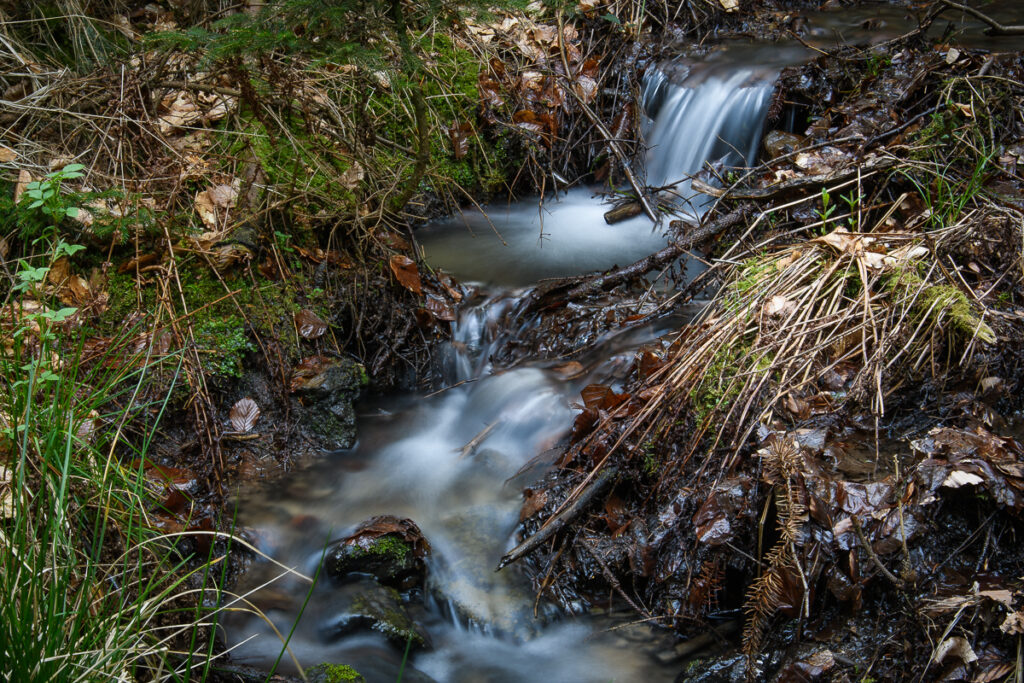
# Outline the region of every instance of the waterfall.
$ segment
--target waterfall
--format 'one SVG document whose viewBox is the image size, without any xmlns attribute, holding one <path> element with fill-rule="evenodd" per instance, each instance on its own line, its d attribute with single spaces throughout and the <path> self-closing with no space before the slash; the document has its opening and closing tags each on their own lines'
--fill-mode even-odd
<svg viewBox="0 0 1024 683">
<path fill-rule="evenodd" d="M 708 198 L 691 192 L 689 179 L 709 163 L 719 170 L 750 165 L 755 161 L 767 110 L 770 103 L 777 71 L 761 67 L 732 65 L 727 69 L 704 65 L 698 68 L 667 64 L 649 70 L 643 81 L 642 104 L 648 119 L 644 132 L 648 149 L 646 158 L 647 184 L 653 187 L 675 186 L 675 191 L 683 201 L 683 211 L 699 214 L 709 203 Z"/>
</svg>

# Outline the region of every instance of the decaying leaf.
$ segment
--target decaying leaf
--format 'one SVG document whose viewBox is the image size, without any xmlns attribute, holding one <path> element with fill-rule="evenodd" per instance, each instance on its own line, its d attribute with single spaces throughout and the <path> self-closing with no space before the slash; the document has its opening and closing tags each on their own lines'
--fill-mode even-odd
<svg viewBox="0 0 1024 683">
<path fill-rule="evenodd" d="M 213 230 L 226 223 L 228 211 L 236 205 L 240 188 L 240 180 L 236 178 L 229 184 L 218 184 L 196 194 L 195 201 L 195 208 L 205 226 Z"/>
<path fill-rule="evenodd" d="M 5 146 L 0 145 L 0 163 L 8 163 L 14 161 L 17 157 L 17 153 L 13 150 Z"/>
<path fill-rule="evenodd" d="M 728 12 L 736 12 L 739 8 L 739 0 L 720 0 L 721 6 Z"/>
<path fill-rule="evenodd" d="M 416 294 L 422 294 L 422 285 L 418 269 L 414 261 L 408 257 L 400 254 L 391 255 L 389 263 L 391 270 L 401 285 L 408 290 Z"/>
<path fill-rule="evenodd" d="M 292 393 L 305 389 L 313 388 L 323 381 L 321 373 L 334 362 L 330 357 L 320 355 L 313 355 L 302 359 L 296 367 L 292 370 L 289 388 Z"/>
<path fill-rule="evenodd" d="M 32 175 L 27 169 L 21 169 L 19 172 L 18 180 L 15 186 L 13 199 L 15 204 L 19 203 L 20 199 L 26 188 L 26 186 L 34 180 Z"/>
<path fill-rule="evenodd" d="M 448 132 L 452 145 L 454 158 L 458 160 L 463 158 L 468 152 L 469 146 L 469 136 L 474 132 L 471 124 L 467 122 L 453 122 L 449 127 Z"/>
<path fill-rule="evenodd" d="M 344 188 L 350 191 L 356 190 L 365 176 L 365 172 L 362 166 L 358 162 L 354 162 L 339 176 L 339 184 Z"/>
<path fill-rule="evenodd" d="M 235 403 L 230 412 L 229 418 L 234 429 L 239 432 L 246 432 L 250 431 L 261 414 L 257 403 L 249 397 L 245 397 Z"/>
<path fill-rule="evenodd" d="M 0 520 L 12 518 L 15 513 L 12 491 L 12 472 L 7 467 L 0 465 Z"/>
<path fill-rule="evenodd" d="M 295 323 L 300 335 L 304 338 L 309 339 L 315 339 L 320 337 L 326 332 L 328 327 L 327 323 L 309 309 L 303 309 L 294 315 Z"/>
</svg>

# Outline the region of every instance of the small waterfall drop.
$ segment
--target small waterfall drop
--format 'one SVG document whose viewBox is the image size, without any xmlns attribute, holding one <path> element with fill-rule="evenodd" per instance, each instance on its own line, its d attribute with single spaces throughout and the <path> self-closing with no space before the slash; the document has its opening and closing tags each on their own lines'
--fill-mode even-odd
<svg viewBox="0 0 1024 683">
<path fill-rule="evenodd" d="M 709 202 L 702 196 L 692 197 L 689 180 L 709 163 L 719 170 L 750 165 L 755 161 L 764 121 L 774 88 L 777 70 L 754 67 L 712 68 L 706 65 L 695 67 L 663 65 L 645 74 L 642 99 L 643 107 L 649 118 L 646 134 L 647 149 L 647 185 L 659 188 L 675 185 L 675 192 L 684 200 L 683 211 L 700 214 Z"/>
<path fill-rule="evenodd" d="M 455 273 L 460 279 L 489 285 L 524 287 L 544 278 L 562 277 L 626 265 L 665 246 L 665 236 L 643 215 L 608 226 L 602 216 L 609 207 L 594 196 L 596 190 L 575 187 L 554 198 L 493 205 L 482 211 L 474 208 L 434 223 L 419 234 L 425 257 L 433 265 Z M 649 149 L 646 155 L 647 185 L 659 187 L 676 183 L 679 211 L 699 216 L 709 203 L 709 198 L 690 192 L 689 178 L 710 162 L 725 168 L 745 165 L 754 161 L 779 67 L 721 63 L 687 65 L 668 63 L 650 69 L 644 79 L 641 105 L 650 118 L 644 130 Z"/>
</svg>

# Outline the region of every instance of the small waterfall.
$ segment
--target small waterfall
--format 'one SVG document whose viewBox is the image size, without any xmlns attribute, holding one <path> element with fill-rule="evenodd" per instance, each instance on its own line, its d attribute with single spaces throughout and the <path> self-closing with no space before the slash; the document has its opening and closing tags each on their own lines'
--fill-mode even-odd
<svg viewBox="0 0 1024 683">
<path fill-rule="evenodd" d="M 390 514 L 415 520 L 432 546 L 425 586 L 406 598 L 409 614 L 427 631 L 434 646 L 415 656 L 403 679 L 457 683 L 484 680 L 508 683 L 540 676 L 557 681 L 595 683 L 611 680 L 669 681 L 677 673 L 655 660 L 656 634 L 644 629 L 641 640 L 652 648 L 648 652 L 604 629 L 613 622 L 585 614 L 570 618 L 542 599 L 515 566 L 496 573 L 497 562 L 512 543 L 522 503 L 521 491 L 552 465 L 543 455 L 564 440 L 571 428 L 581 390 L 590 382 L 616 386 L 639 346 L 667 332 L 673 323 L 665 321 L 632 330 L 610 332 L 577 359 L 581 373 L 562 374 L 553 363 L 527 360 L 503 371 L 493 368 L 490 358 L 501 344 L 521 337 L 534 321 L 516 317 L 526 288 L 541 278 L 576 274 L 629 263 L 660 249 L 666 242 L 645 216 L 608 226 L 601 215 L 608 208 L 584 189 L 574 189 L 555 202 L 524 202 L 437 222 L 421 239 L 430 265 L 447 269 L 461 280 L 484 285 L 465 297 L 453 326 L 451 344 L 439 354 L 439 375 L 444 391 L 382 399 L 360 417 L 359 442 L 352 450 L 328 455 L 283 485 L 243 501 L 244 522 L 258 528 L 256 544 L 279 560 L 313 575 L 329 538 L 343 537 L 372 515 Z M 667 65 L 647 75 L 643 103 L 650 115 L 648 177 L 651 184 L 668 184 L 698 171 L 708 159 L 734 166 L 753 160 L 774 77 L 763 69 L 734 65 L 728 74 L 692 67 L 680 78 L 677 66 Z M 307 665 L 325 661 L 351 663 L 373 683 L 394 681 L 403 664 L 401 649 L 368 628 L 345 634 L 343 624 L 359 609 L 360 591 L 373 591 L 367 577 L 335 586 L 326 576 L 312 589 L 292 577 L 265 582 L 276 566 L 258 560 L 238 587 L 266 612 L 266 620 L 235 612 L 225 622 L 235 658 L 268 664 L 281 652 L 274 633 L 292 633 L 289 650 Z"/>
<path fill-rule="evenodd" d="M 642 103 L 648 118 L 645 135 L 648 148 L 646 164 L 648 186 L 657 187 L 675 186 L 675 190 L 686 205 L 684 210 L 698 214 L 710 203 L 703 195 L 692 196 L 689 180 L 709 163 L 716 168 L 725 169 L 749 165 L 755 161 L 764 123 L 778 71 L 770 68 L 749 66 L 724 68 L 720 65 L 681 66 L 677 64 L 667 64 L 649 70 L 644 79 Z"/>
</svg>

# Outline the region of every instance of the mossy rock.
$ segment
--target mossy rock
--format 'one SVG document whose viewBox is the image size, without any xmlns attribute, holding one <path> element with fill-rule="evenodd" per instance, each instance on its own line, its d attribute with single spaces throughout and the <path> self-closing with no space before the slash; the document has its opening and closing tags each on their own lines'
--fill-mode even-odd
<svg viewBox="0 0 1024 683">
<path fill-rule="evenodd" d="M 310 683 L 366 683 L 366 678 L 350 666 L 346 665 L 339 665 L 327 663 L 323 663 L 306 671 L 307 677 Z"/>
<path fill-rule="evenodd" d="M 380 633 L 396 647 L 403 649 L 409 644 L 413 650 L 423 649 L 429 645 L 429 640 L 425 631 L 412 620 L 405 608 L 400 594 L 394 588 L 381 586 L 375 583 L 365 582 L 357 587 L 351 586 L 345 589 L 351 592 L 351 598 L 346 609 L 338 612 L 320 626 L 321 636 L 330 641 L 356 633 L 368 631 L 375 631 Z"/>
<path fill-rule="evenodd" d="M 351 447 L 355 443 L 356 427 L 356 417 L 353 404 L 366 383 L 366 372 L 362 365 L 347 359 L 339 359 L 334 363 L 324 368 L 295 392 L 299 399 L 298 409 L 300 422 L 321 439 L 323 446 L 329 449 L 342 449 Z"/>
<path fill-rule="evenodd" d="M 405 590 L 423 584 L 426 570 L 424 559 L 429 553 L 429 545 L 416 524 L 411 520 L 386 515 L 373 518 L 364 523 L 350 536 L 333 547 L 324 561 L 326 573 L 338 583 L 353 577 L 372 575 L 381 584 Z"/>
</svg>

